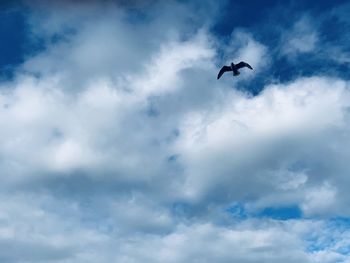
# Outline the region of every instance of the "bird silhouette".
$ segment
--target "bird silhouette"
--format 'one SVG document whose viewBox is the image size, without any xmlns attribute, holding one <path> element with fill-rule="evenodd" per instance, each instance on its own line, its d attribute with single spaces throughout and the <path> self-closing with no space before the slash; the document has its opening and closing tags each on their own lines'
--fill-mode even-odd
<svg viewBox="0 0 350 263">
<path fill-rule="evenodd" d="M 237 70 L 244 67 L 247 67 L 252 70 L 254 69 L 247 63 L 243 61 L 242 61 L 237 64 L 231 63 L 231 66 L 223 66 L 220 70 L 218 74 L 217 79 L 218 79 L 226 72 L 231 71 L 233 72 L 233 76 L 236 76 L 240 74 L 241 73 Z"/>
</svg>

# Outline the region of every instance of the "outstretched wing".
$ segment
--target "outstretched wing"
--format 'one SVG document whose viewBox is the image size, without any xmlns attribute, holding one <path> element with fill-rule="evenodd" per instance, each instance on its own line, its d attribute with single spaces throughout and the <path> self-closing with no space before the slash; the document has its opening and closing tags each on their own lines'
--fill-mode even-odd
<svg viewBox="0 0 350 263">
<path fill-rule="evenodd" d="M 218 74 L 217 79 L 219 79 L 223 74 L 224 73 L 228 71 L 232 71 L 231 67 L 227 66 L 223 66 L 220 70 Z"/>
<path fill-rule="evenodd" d="M 239 63 L 235 65 L 237 69 L 244 68 L 242 67 L 247 67 L 252 70 L 253 68 L 247 63 L 242 61 L 240 62 Z"/>
</svg>

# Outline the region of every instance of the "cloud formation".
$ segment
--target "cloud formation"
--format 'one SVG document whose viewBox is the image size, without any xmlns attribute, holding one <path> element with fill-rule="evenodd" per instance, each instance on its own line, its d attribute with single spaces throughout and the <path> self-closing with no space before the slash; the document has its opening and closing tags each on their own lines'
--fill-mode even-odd
<svg viewBox="0 0 350 263">
<path fill-rule="evenodd" d="M 289 82 L 278 82 L 267 74 L 274 66 L 273 49 L 261 41 L 247 29 L 238 28 L 224 41 L 211 31 L 218 11 L 210 0 L 207 5 L 173 1 L 166 4 L 153 1 L 139 7 L 137 1 L 131 6 L 109 1 L 104 8 L 93 1 L 87 4 L 67 2 L 68 10 L 42 3 L 29 4 L 28 29 L 32 38 L 42 40 L 43 48 L 32 53 L 16 71 L 15 79 L 0 83 L 0 171 L 2 178 L 0 201 L 0 259 L 5 262 L 195 262 L 348 262 L 349 233 L 346 221 L 336 221 L 338 217 L 348 218 L 350 213 L 348 188 L 349 124 L 350 89 L 348 79 L 320 74 L 306 77 L 298 77 Z M 309 41 L 311 27 L 305 26 L 305 19 L 294 22 L 294 30 L 288 34 L 288 44 L 274 47 L 289 54 L 311 52 L 318 47 L 319 41 Z M 254 72 L 243 71 L 239 79 L 226 78 L 216 81 L 217 68 L 233 59 L 250 61 Z M 285 220 L 260 216 L 265 208 L 297 207 L 301 212 L 300 218 Z M 263 91 L 255 96 L 246 91 L 256 84 L 255 79 L 266 75 L 269 83 L 263 86 Z M 232 207 L 239 207 L 241 213 L 235 213 Z"/>
</svg>

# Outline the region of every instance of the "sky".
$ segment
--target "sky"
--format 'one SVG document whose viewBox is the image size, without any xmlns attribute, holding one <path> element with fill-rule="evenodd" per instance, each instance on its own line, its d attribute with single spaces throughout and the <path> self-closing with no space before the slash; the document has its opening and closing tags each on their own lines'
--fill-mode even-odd
<svg viewBox="0 0 350 263">
<path fill-rule="evenodd" d="M 349 1 L 228 1 L 200 0 L 60 1 L 21 0 L 0 4 L 0 177 L 0 262 L 15 263 L 48 263 L 229 262 L 252 263 L 350 263 L 350 38 Z M 226 72 L 218 81 L 216 76 L 222 65 L 247 61 L 255 70 L 243 69 L 237 78 Z"/>
</svg>

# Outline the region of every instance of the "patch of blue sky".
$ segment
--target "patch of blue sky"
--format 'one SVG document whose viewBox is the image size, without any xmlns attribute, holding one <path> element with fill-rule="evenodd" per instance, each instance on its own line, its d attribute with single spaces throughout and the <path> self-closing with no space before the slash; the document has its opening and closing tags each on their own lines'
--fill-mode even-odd
<svg viewBox="0 0 350 263">
<path fill-rule="evenodd" d="M 239 203 L 235 203 L 224 210 L 228 213 L 233 217 L 240 219 L 253 218 L 267 218 L 279 220 L 301 219 L 303 215 L 302 216 L 302 212 L 299 207 L 295 205 L 278 207 L 266 207 L 256 212 L 250 212 L 246 210 L 244 204 Z"/>
<path fill-rule="evenodd" d="M 213 32 L 222 37 L 230 35 L 235 28 L 246 28 L 254 32 L 259 40 L 270 42 L 276 40 L 277 35 L 273 33 L 278 33 L 279 29 L 288 25 L 292 25 L 298 17 L 304 13 L 311 13 L 315 19 L 318 19 L 318 15 L 328 12 L 332 8 L 348 2 L 344 0 L 330 1 L 325 0 L 317 1 L 289 1 L 277 0 L 259 1 L 255 0 L 251 1 L 235 0 L 237 1 L 226 1 L 225 8 L 221 9 L 222 13 L 213 28 Z"/>
<path fill-rule="evenodd" d="M 317 238 L 313 239 L 309 239 L 307 240 L 309 245 L 307 247 L 306 251 L 312 253 L 321 251 L 330 250 L 335 252 L 346 256 L 350 255 L 350 247 L 349 245 L 345 246 L 337 247 L 339 248 L 334 248 L 334 246 L 336 243 L 337 239 L 335 238 L 331 238 L 327 237 L 322 240 L 322 242 L 320 242 Z"/>
<path fill-rule="evenodd" d="M 338 217 L 339 218 L 325 219 L 321 229 L 315 231 L 307 232 L 303 238 L 307 244 L 306 250 L 311 253 L 320 251 L 331 250 L 339 254 L 346 255 L 350 255 L 350 239 L 348 242 L 344 241 L 344 236 L 346 236 L 350 229 L 350 218 Z M 240 203 L 234 203 L 225 210 L 233 219 L 245 220 L 251 218 L 282 220 L 280 221 L 291 220 L 315 220 L 311 218 L 306 219 L 299 207 L 295 205 L 279 207 L 267 207 L 258 212 L 248 212 L 245 208 L 244 204 Z M 340 237 L 343 241 L 339 243 Z"/>
<path fill-rule="evenodd" d="M 345 238 L 349 235 L 350 225 L 350 218 L 338 217 L 337 218 L 333 218 L 326 220 L 324 226 L 318 231 L 313 233 L 309 233 L 303 238 L 308 242 L 307 251 L 312 252 L 316 252 L 326 250 L 331 250 L 337 253 L 344 255 L 350 255 L 350 241 Z"/>
<path fill-rule="evenodd" d="M 336 237 L 332 237 L 328 236 L 324 237 L 317 236 L 312 238 L 308 237 L 304 240 L 306 240 L 308 244 L 305 251 L 313 253 L 323 251 L 331 251 L 344 255 L 349 255 L 350 251 L 350 246 L 344 246 L 336 247 L 336 242 L 337 244 L 338 238 Z"/>
<path fill-rule="evenodd" d="M 337 57 L 340 52 L 346 53 L 350 50 L 349 37 L 347 33 L 350 29 L 350 21 L 346 19 L 342 19 L 338 17 L 336 12 L 330 12 L 339 5 L 346 3 L 346 1 L 282 1 L 276 0 L 247 2 L 238 0 L 239 1 L 228 1 L 221 15 L 216 24 L 212 27 L 212 31 L 221 41 L 225 42 L 229 41 L 231 33 L 238 29 L 242 29 L 251 33 L 255 39 L 267 47 L 270 55 L 273 61 L 268 67 L 268 71 L 263 71 L 258 75 L 247 85 L 241 85 L 245 90 L 249 91 L 254 95 L 258 94 L 268 82 L 287 82 L 299 77 L 307 77 L 315 75 L 323 75 L 342 78 L 349 79 L 349 75 L 350 63 L 345 62 Z M 296 52 L 292 59 L 281 52 L 283 43 L 282 36 L 293 28 L 293 25 L 304 15 L 309 17 L 312 29 L 314 29 L 318 38 L 313 49 L 308 52 Z"/>
<path fill-rule="evenodd" d="M 306 244 L 305 248 L 307 252 L 312 253 L 322 251 L 333 251 L 336 253 L 346 256 L 350 254 L 350 240 L 346 243 L 346 238 L 350 225 L 350 218 L 346 218 L 335 218 L 322 220 L 325 224 L 321 224 L 322 228 L 316 231 L 309 231 L 302 237 Z M 251 218 L 263 219 L 271 219 L 284 221 L 289 220 L 315 220 L 311 218 L 304 218 L 302 212 L 298 206 L 271 207 L 267 207 L 256 213 L 256 212 L 251 213 L 246 210 L 244 204 L 240 203 L 234 203 L 225 210 L 233 219 L 244 220 Z M 316 221 L 320 222 L 318 218 Z"/>
<path fill-rule="evenodd" d="M 239 203 L 235 203 L 233 204 L 224 210 L 228 213 L 233 217 L 239 219 L 247 219 L 249 215 L 248 214 L 243 204 Z"/>
<path fill-rule="evenodd" d="M 25 43 L 27 39 L 27 36 L 25 28 L 25 23 L 24 14 L 21 10 L 6 8 L 0 11 L 0 34 L 1 38 L 0 45 L 1 54 L 0 59 L 0 80 L 11 78 L 14 68 L 19 64 L 23 62 L 25 50 Z"/>
<path fill-rule="evenodd" d="M 348 43 L 349 34 L 343 34 L 350 29 L 350 23 L 328 13 L 335 6 L 346 3 L 346 1 L 297 1 L 284 1 L 276 0 L 247 2 L 239 0 L 237 1 L 227 1 L 217 21 L 212 28 L 212 33 L 224 42 L 229 39 L 231 33 L 238 28 L 242 28 L 252 33 L 255 39 L 268 47 L 274 60 L 269 69 L 256 76 L 249 85 L 241 84 L 242 89 L 250 91 L 254 95 L 258 94 L 270 81 L 290 81 L 299 76 L 328 75 L 349 79 L 349 63 L 339 63 L 333 58 L 334 54 L 325 51 L 336 46 L 346 53 L 350 48 Z M 62 31 L 49 37 L 49 39 L 40 39 L 30 38 L 26 25 L 26 9 L 19 6 L 14 9 L 7 8 L 0 12 L 1 19 L 0 32 L 2 39 L 0 46 L 2 53 L 0 60 L 1 78 L 6 79 L 11 77 L 16 66 L 22 63 L 25 57 L 44 49 L 47 43 L 53 43 L 64 41 L 69 35 L 74 34 L 74 28 L 63 28 Z M 284 56 L 280 56 L 275 47 L 279 45 L 281 33 L 293 26 L 298 16 L 307 14 L 314 19 L 318 27 L 320 40 L 316 51 L 303 54 L 298 54 L 294 60 L 290 60 Z M 128 15 L 143 21 L 147 13 L 132 11 Z"/>
<path fill-rule="evenodd" d="M 345 245 L 347 246 L 342 246 L 336 249 L 336 252 L 340 253 L 338 254 L 346 255 L 350 255 L 350 244 Z"/>
<path fill-rule="evenodd" d="M 316 252 L 326 250 L 333 246 L 334 244 L 334 239 L 329 238 L 325 238 L 321 241 L 320 241 L 318 236 L 314 237 L 309 237 L 305 238 L 308 244 L 306 248 L 306 251 L 311 252 Z"/>
<path fill-rule="evenodd" d="M 26 6 L 17 1 L 13 1 L 12 4 L 6 4 L 1 6 L 0 15 L 0 34 L 1 38 L 0 45 L 1 54 L 0 59 L 0 81 L 4 81 L 12 79 L 17 68 L 20 65 L 28 58 L 45 50 L 48 45 L 65 41 L 76 32 L 73 28 L 67 27 L 63 27 L 61 31 L 59 32 L 45 37 L 37 35 L 34 36 L 29 22 L 30 11 Z"/>
<path fill-rule="evenodd" d="M 295 205 L 291 205 L 293 206 L 275 207 L 267 207 L 265 208 L 255 216 L 260 217 L 264 217 L 282 220 L 297 219 L 303 218 L 302 217 L 302 213 L 301 209 L 297 206 Z"/>
</svg>

